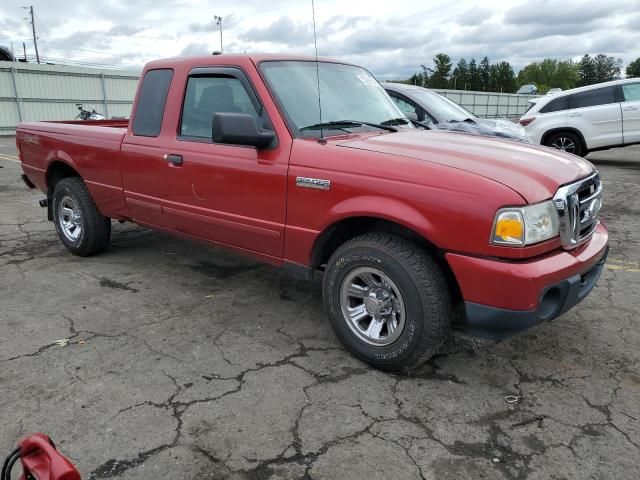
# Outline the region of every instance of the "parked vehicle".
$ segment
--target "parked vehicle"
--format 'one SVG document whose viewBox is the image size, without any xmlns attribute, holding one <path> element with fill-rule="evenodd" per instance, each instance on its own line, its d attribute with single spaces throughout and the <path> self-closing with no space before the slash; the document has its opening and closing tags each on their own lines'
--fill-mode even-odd
<svg viewBox="0 0 640 480">
<path fill-rule="evenodd" d="M 18 124 L 16 141 L 26 184 L 45 192 L 49 219 L 53 221 L 61 242 L 73 255 L 90 256 L 108 248 L 112 219 L 135 222 L 143 226 L 221 245 L 307 277 L 322 271 L 324 304 L 335 334 L 354 355 L 382 369 L 413 369 L 438 352 L 460 307 L 460 326 L 473 334 L 502 338 L 559 316 L 583 299 L 597 283 L 607 252 L 608 230 L 599 222 L 602 188 L 598 173 L 591 164 L 572 155 L 500 139 L 414 128 L 368 71 L 348 63 L 283 55 L 222 55 L 154 61 L 144 66 L 130 121 L 62 122 L 25 122 Z M 319 111 L 318 81 L 321 87 L 321 116 Z"/>
<path fill-rule="evenodd" d="M 13 53 L 9 48 L 2 46 L 0 46 L 0 61 L 5 61 L 14 62 L 17 60 L 16 59 Z"/>
<path fill-rule="evenodd" d="M 76 120 L 103 120 L 107 118 L 105 116 L 97 112 L 94 106 L 91 107 L 91 110 L 86 110 L 83 104 L 76 104 L 77 109 L 79 110 L 79 114 L 76 116 Z"/>
<path fill-rule="evenodd" d="M 517 94 L 523 94 L 536 95 L 538 91 L 536 86 L 532 84 L 528 84 L 520 87 L 516 93 Z"/>
<path fill-rule="evenodd" d="M 595 150 L 600 150 L 640 143 L 640 78 L 631 78 L 592 85 L 564 91 L 554 95 L 540 98 L 535 105 L 522 116 L 519 122 L 524 127 L 534 143 L 541 144 L 581 156 Z"/>
<path fill-rule="evenodd" d="M 481 118 L 449 99 L 437 93 L 421 87 L 405 84 L 386 82 L 382 85 L 402 112 L 413 119 L 419 126 L 429 129 L 449 130 L 487 136 L 501 137 L 526 143 L 531 143 L 523 127 L 514 122 L 507 119 L 485 119 Z"/>
<path fill-rule="evenodd" d="M 562 88 L 552 88 L 545 94 L 548 95 L 553 95 L 559 93 L 563 91 Z"/>
</svg>

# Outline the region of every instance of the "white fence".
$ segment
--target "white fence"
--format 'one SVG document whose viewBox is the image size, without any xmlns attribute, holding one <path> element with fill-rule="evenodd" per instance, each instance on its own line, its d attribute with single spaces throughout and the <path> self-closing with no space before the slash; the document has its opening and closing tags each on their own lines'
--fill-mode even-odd
<svg viewBox="0 0 640 480">
<path fill-rule="evenodd" d="M 490 118 L 502 117 L 511 118 L 520 117 L 526 110 L 528 101 L 538 96 L 532 95 L 469 91 L 453 90 L 433 90 L 459 104 L 479 117 Z"/>
<path fill-rule="evenodd" d="M 107 70 L 56 65 L 30 64 L 15 62 L 0 62 L 0 135 L 13 135 L 17 124 L 21 121 L 42 120 L 67 120 L 74 119 L 78 113 L 75 103 L 83 103 L 85 108 L 93 106 L 108 118 L 115 116 L 129 117 L 140 71 Z"/>
</svg>

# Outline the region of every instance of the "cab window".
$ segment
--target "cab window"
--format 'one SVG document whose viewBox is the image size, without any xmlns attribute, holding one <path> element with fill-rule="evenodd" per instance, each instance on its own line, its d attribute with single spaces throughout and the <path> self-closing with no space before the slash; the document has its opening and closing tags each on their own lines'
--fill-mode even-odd
<svg viewBox="0 0 640 480">
<path fill-rule="evenodd" d="M 235 77 L 220 75 L 212 76 L 191 76 L 188 80 L 183 107 L 180 129 L 181 136 L 211 139 L 213 116 L 216 113 L 242 113 L 251 115 L 256 119 L 256 123 L 260 125 L 260 115 L 241 81 Z"/>
<path fill-rule="evenodd" d="M 151 70 L 146 73 L 142 82 L 135 112 L 133 115 L 132 133 L 137 136 L 156 137 L 160 134 L 167 97 L 173 74 L 173 69 L 157 69 Z"/>
</svg>

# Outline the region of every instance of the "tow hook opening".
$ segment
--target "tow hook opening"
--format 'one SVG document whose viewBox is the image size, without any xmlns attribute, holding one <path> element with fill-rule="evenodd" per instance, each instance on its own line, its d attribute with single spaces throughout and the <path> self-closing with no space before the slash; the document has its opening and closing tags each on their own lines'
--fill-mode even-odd
<svg viewBox="0 0 640 480">
<path fill-rule="evenodd" d="M 548 290 L 543 296 L 540 302 L 540 317 L 544 319 L 551 318 L 555 316 L 562 306 L 562 290 L 557 286 Z"/>
<path fill-rule="evenodd" d="M 38 201 L 39 206 L 43 208 L 46 208 L 48 205 L 48 199 L 42 199 Z"/>
</svg>

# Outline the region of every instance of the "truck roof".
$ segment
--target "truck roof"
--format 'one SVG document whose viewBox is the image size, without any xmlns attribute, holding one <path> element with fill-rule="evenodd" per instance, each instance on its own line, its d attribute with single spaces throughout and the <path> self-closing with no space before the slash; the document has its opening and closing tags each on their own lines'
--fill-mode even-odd
<svg viewBox="0 0 640 480">
<path fill-rule="evenodd" d="M 188 67 L 205 66 L 215 63 L 219 65 L 222 64 L 235 65 L 244 63 L 248 60 L 256 64 L 265 61 L 315 61 L 317 57 L 310 55 L 297 55 L 272 53 L 250 54 L 237 54 L 228 54 L 210 55 L 187 57 L 175 57 L 151 61 L 145 65 L 145 70 L 152 68 L 164 68 L 173 67 L 179 65 Z M 351 63 L 325 57 L 318 57 L 318 61 L 345 64 Z"/>
</svg>

